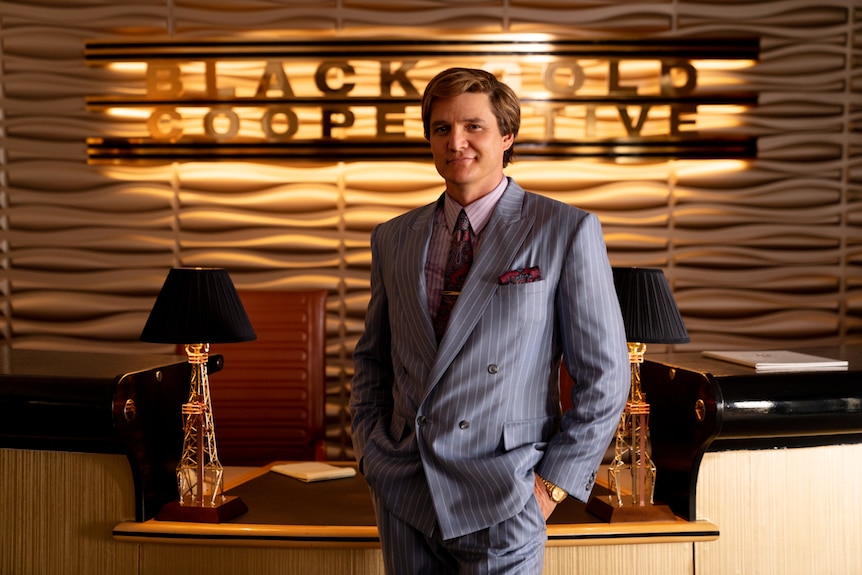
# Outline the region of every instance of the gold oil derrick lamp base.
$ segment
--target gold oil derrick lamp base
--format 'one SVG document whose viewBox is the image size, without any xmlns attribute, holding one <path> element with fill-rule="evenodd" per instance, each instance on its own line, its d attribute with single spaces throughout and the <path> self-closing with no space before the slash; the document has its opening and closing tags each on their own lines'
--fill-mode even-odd
<svg viewBox="0 0 862 575">
<path fill-rule="evenodd" d="M 220 523 L 228 521 L 248 511 L 246 504 L 238 497 L 226 496 L 223 502 L 213 505 L 206 502 L 202 505 L 194 504 L 181 504 L 177 499 L 165 505 L 155 519 L 165 521 L 177 521 L 207 523 Z"/>
</svg>

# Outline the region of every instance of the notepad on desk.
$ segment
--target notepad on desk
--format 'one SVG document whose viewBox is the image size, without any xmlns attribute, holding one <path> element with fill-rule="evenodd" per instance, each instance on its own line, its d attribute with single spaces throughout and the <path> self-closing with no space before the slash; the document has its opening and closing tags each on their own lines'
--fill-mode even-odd
<svg viewBox="0 0 862 575">
<path fill-rule="evenodd" d="M 702 356 L 730 362 L 755 368 L 759 372 L 823 371 L 839 371 L 848 369 L 848 361 L 836 359 L 815 355 L 785 350 L 769 350 L 765 351 L 703 351 Z"/>
<path fill-rule="evenodd" d="M 301 462 L 275 465 L 271 467 L 272 471 L 298 479 L 305 482 L 311 482 L 334 479 L 354 477 L 356 473 L 355 467 L 347 466 L 337 466 L 328 464 L 323 462 L 310 461 L 308 462 Z"/>
</svg>

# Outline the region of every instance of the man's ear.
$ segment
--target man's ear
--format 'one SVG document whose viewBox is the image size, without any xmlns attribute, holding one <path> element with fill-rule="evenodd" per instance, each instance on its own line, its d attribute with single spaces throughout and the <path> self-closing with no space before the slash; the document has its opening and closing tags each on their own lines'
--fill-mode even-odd
<svg viewBox="0 0 862 575">
<path fill-rule="evenodd" d="M 503 138 L 503 142 L 506 150 L 510 149 L 513 146 L 514 142 L 514 135 L 510 133 L 511 134 L 504 135 Z"/>
</svg>

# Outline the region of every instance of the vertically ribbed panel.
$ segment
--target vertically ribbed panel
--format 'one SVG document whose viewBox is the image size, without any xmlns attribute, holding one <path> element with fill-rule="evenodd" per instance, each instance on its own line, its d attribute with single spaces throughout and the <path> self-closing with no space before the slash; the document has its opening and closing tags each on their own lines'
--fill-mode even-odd
<svg viewBox="0 0 862 575">
<path fill-rule="evenodd" d="M 135 517 L 135 488 L 128 459 L 120 454 L 109 454 L 2 448 L 0 452 L 0 465 L 4 473 L 4 489 L 0 490 L 0 505 L 4 510 L 0 517 L 0 531 L 3 537 L 3 551 L 0 555 L 0 573 L 86 573 L 92 575 L 103 575 L 138 572 L 138 552 L 134 545 L 117 545 L 110 536 L 113 525 Z"/>
<path fill-rule="evenodd" d="M 520 161 L 506 171 L 528 189 L 595 211 L 602 219 L 613 265 L 663 268 L 693 340 L 682 348 L 793 347 L 862 340 L 862 103 L 861 10 L 853 0 L 575 2 L 559 0 L 398 0 L 199 0 L 115 0 L 0 2 L 0 114 L 0 198 L 4 212 L 0 223 L 5 335 L 18 347 L 129 351 L 154 349 L 136 341 L 168 269 L 173 265 L 226 267 L 239 289 L 322 288 L 328 289 L 328 415 L 335 457 L 347 443 L 345 410 L 353 346 L 362 329 L 369 291 L 369 233 L 375 224 L 434 199 L 443 187 L 431 163 L 373 162 L 317 164 L 178 164 L 159 167 L 88 167 L 84 139 L 94 136 L 128 136 L 140 132 L 140 123 L 85 110 L 84 96 L 133 93 L 144 85 L 143 74 L 85 66 L 82 54 L 84 40 L 112 37 L 135 39 L 171 35 L 179 39 L 233 37 L 275 38 L 319 34 L 361 36 L 544 32 L 584 38 L 669 37 L 755 35 L 761 37 L 761 59 L 754 67 L 726 75 L 727 81 L 759 94 L 759 105 L 741 118 L 743 132 L 759 138 L 758 159 L 749 163 L 674 161 L 637 164 L 578 161 Z"/>
</svg>

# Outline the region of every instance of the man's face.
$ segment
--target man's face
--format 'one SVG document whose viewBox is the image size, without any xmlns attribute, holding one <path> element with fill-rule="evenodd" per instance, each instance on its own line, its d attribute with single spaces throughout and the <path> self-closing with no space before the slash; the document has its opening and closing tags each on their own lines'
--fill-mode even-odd
<svg viewBox="0 0 862 575">
<path fill-rule="evenodd" d="M 447 183 L 447 192 L 462 205 L 466 205 L 487 194 L 499 184 L 503 176 L 502 161 L 504 151 L 513 144 L 513 135 L 501 135 L 487 95 L 482 93 L 465 93 L 455 97 L 436 100 L 432 106 L 429 125 L 431 149 L 437 170 Z"/>
</svg>

